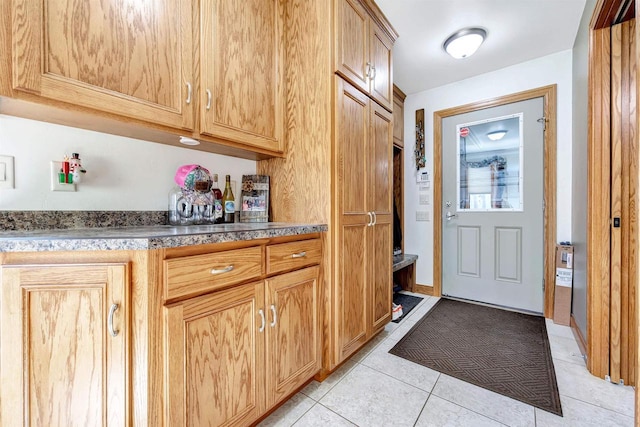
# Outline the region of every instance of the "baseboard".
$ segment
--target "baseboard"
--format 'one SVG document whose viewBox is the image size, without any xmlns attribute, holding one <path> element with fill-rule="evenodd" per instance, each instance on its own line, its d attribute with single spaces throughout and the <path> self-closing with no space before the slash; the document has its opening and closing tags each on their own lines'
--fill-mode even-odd
<svg viewBox="0 0 640 427">
<path fill-rule="evenodd" d="M 424 294 L 426 295 L 433 296 L 434 294 L 434 287 L 432 286 L 423 285 L 419 284 L 416 284 L 416 290 L 415 288 L 416 293 Z"/>
<path fill-rule="evenodd" d="M 580 350 L 582 355 L 584 356 L 586 362 L 587 352 L 587 344 L 574 318 L 573 314 L 571 314 L 570 319 L 570 326 L 572 331 Z"/>
</svg>

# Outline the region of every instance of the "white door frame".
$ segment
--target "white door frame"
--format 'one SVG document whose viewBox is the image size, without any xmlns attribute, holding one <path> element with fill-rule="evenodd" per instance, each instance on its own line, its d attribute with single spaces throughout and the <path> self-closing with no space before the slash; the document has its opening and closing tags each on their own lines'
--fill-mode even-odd
<svg viewBox="0 0 640 427">
<path fill-rule="evenodd" d="M 556 97 L 557 85 L 550 85 L 543 87 L 451 108 L 434 112 L 433 124 L 434 130 L 433 168 L 434 202 L 433 229 L 433 295 L 441 297 L 442 291 L 442 218 L 439 213 L 442 203 L 442 120 L 448 117 L 502 105 L 542 97 L 544 116 L 546 120 L 546 130 L 544 134 L 544 196 L 545 200 L 544 221 L 544 276 L 545 284 L 544 307 L 544 315 L 548 318 L 553 317 L 555 282 L 556 205 Z"/>
</svg>

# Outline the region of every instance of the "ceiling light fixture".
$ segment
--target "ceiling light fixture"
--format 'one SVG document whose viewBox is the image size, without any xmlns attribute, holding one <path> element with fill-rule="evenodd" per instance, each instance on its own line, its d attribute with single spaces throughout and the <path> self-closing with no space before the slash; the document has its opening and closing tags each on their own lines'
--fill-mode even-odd
<svg viewBox="0 0 640 427">
<path fill-rule="evenodd" d="M 485 39 L 487 34 L 486 30 L 476 27 L 471 28 L 465 28 L 456 32 L 447 38 L 443 45 L 444 50 L 454 58 L 458 59 L 462 59 L 472 55 L 478 49 Z"/>
<path fill-rule="evenodd" d="M 501 139 L 506 135 L 507 131 L 505 130 L 496 130 L 498 131 L 494 131 L 487 133 L 487 137 L 491 140 L 493 141 L 497 141 Z"/>
</svg>

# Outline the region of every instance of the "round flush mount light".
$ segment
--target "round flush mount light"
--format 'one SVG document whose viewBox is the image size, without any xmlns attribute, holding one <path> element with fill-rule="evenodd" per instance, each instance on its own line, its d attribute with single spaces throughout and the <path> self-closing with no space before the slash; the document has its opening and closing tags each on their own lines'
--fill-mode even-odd
<svg viewBox="0 0 640 427">
<path fill-rule="evenodd" d="M 184 145 L 192 146 L 196 146 L 200 144 L 200 141 L 199 141 L 195 139 L 183 136 L 181 136 L 179 140 L 180 143 Z"/>
<path fill-rule="evenodd" d="M 487 33 L 484 29 L 476 27 L 460 29 L 459 30 L 447 38 L 443 45 L 444 50 L 454 58 L 461 59 L 471 56 L 480 46 L 486 37 Z"/>
<path fill-rule="evenodd" d="M 506 135 L 507 131 L 505 130 L 496 130 L 498 131 L 494 131 L 487 133 L 487 137 L 491 140 L 493 141 L 497 141 L 501 139 Z"/>
</svg>

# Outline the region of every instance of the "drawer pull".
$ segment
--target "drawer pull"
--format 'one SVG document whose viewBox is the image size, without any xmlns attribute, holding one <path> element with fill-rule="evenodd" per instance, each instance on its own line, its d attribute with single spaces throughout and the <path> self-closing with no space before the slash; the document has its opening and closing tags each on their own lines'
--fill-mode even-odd
<svg viewBox="0 0 640 427">
<path fill-rule="evenodd" d="M 115 312 L 119 308 L 119 304 L 114 303 L 111 307 L 108 316 L 108 328 L 109 332 L 112 337 L 116 337 L 118 335 L 119 331 L 120 330 L 115 330 L 114 327 L 113 320 Z"/>
<path fill-rule="evenodd" d="M 272 313 L 273 319 L 273 320 L 270 324 L 271 327 L 275 327 L 275 326 L 277 322 L 277 317 L 275 305 L 271 305 L 270 308 Z"/>
<path fill-rule="evenodd" d="M 292 254 L 291 258 L 301 258 L 306 257 L 306 251 L 302 251 L 302 252 Z"/>
<path fill-rule="evenodd" d="M 211 274 L 214 275 L 226 273 L 232 271 L 234 268 L 233 264 L 228 266 L 222 269 L 213 269 L 211 270 Z"/>
<path fill-rule="evenodd" d="M 264 311 L 261 309 L 259 309 L 259 314 L 261 317 L 261 325 L 259 329 L 259 332 L 263 332 L 265 328 L 266 323 L 265 318 Z"/>
</svg>

